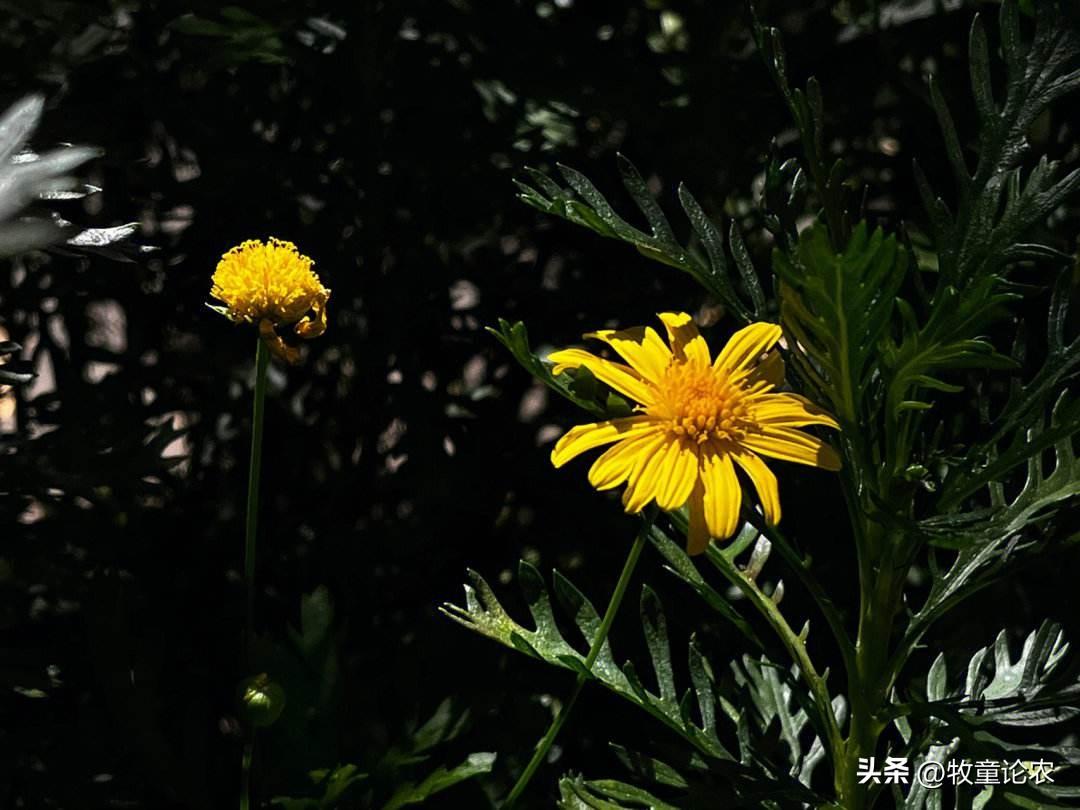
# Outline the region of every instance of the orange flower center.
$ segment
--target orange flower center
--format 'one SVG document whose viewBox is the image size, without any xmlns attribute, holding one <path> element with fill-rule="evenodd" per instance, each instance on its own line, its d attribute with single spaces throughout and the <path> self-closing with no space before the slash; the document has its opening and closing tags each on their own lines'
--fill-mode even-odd
<svg viewBox="0 0 1080 810">
<path fill-rule="evenodd" d="M 738 441 L 745 437 L 747 430 L 748 409 L 744 401 L 744 388 L 731 384 L 725 371 L 688 362 L 673 362 L 667 369 L 659 386 L 658 404 L 649 409 L 651 414 L 667 421 L 669 431 L 678 436 L 685 436 L 701 444 L 711 439 L 723 441 Z"/>
</svg>

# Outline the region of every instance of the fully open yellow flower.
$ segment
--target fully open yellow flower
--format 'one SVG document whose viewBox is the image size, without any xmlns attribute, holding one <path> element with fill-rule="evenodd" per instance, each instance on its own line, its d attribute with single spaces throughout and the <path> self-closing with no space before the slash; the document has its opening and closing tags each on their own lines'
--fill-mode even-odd
<svg viewBox="0 0 1080 810">
<path fill-rule="evenodd" d="M 298 359 L 299 353 L 295 347 L 287 345 L 277 331 L 277 327 L 294 324 L 294 333 L 305 340 L 321 336 L 326 330 L 326 307 L 330 294 L 312 269 L 313 261 L 300 253 L 293 243 L 271 237 L 265 244 L 260 240 L 249 240 L 231 249 L 222 256 L 213 275 L 211 295 L 226 306 L 212 308 L 238 323 L 257 323 L 261 337 L 274 354 L 291 363 Z"/>
<path fill-rule="evenodd" d="M 590 467 L 589 482 L 600 491 L 626 484 L 622 499 L 626 512 L 637 513 L 654 500 L 664 511 L 689 506 L 688 552 L 702 553 L 712 538 L 728 539 L 737 529 L 742 491 L 736 473 L 737 466 L 756 488 L 766 521 L 775 525 L 781 514 L 777 480 L 762 456 L 838 471 L 841 459 L 829 445 L 797 428 L 813 424 L 839 428 L 834 419 L 801 396 L 774 390 L 783 381 L 784 363 L 774 347 L 782 334 L 779 325 L 758 322 L 737 331 L 715 359 L 688 314 L 660 313 L 671 347 L 651 327 L 601 331 L 584 336 L 602 340 L 625 360 L 626 364 L 606 360 L 580 349 L 567 349 L 550 354 L 554 375 L 582 366 L 614 390 L 636 403 L 635 415 L 571 428 L 557 443 L 550 458 L 558 468 L 585 451 L 612 444 Z"/>
</svg>

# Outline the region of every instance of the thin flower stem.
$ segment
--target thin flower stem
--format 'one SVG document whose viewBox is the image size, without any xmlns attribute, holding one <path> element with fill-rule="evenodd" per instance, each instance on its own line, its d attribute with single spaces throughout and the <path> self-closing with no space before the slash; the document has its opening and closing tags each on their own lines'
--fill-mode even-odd
<svg viewBox="0 0 1080 810">
<path fill-rule="evenodd" d="M 536 772 L 545 759 L 556 738 L 569 716 L 587 680 L 591 679 L 591 670 L 605 642 L 646 542 L 654 517 L 650 515 L 635 538 L 607 607 L 599 628 L 583 664 L 584 670 L 578 674 L 573 691 L 561 708 L 543 737 L 538 743 L 532 757 L 502 806 L 503 810 L 510 810 L 525 790 Z"/>
<path fill-rule="evenodd" d="M 254 745 L 253 735 L 244 745 L 242 760 L 242 784 L 240 806 L 240 810 L 249 810 L 250 806 L 251 769 Z"/>
<path fill-rule="evenodd" d="M 265 396 L 267 385 L 267 370 L 270 353 L 261 337 L 257 342 L 253 404 L 252 431 L 245 526 L 244 577 L 246 596 L 246 622 L 245 645 L 249 659 L 253 635 L 255 590 L 256 541 L 257 531 Z"/>
<path fill-rule="evenodd" d="M 257 342 L 255 362 L 255 377 L 253 399 L 252 433 L 245 523 L 244 578 L 246 601 L 245 611 L 244 658 L 247 667 L 251 667 L 254 636 L 254 615 L 256 548 L 265 397 L 267 385 L 267 371 L 269 360 L 269 351 L 261 337 Z M 251 801 L 251 771 L 255 739 L 253 727 L 245 730 L 245 738 L 242 761 L 240 809 L 249 810 Z"/>
<path fill-rule="evenodd" d="M 808 558 L 801 555 L 776 526 L 770 526 L 755 513 L 751 512 L 750 518 L 755 528 L 769 539 L 795 573 L 811 595 L 825 618 L 841 654 L 849 680 L 854 677 L 856 670 L 854 646 L 844 626 L 844 620 L 826 591 L 811 571 Z"/>
<path fill-rule="evenodd" d="M 811 692 L 824 732 L 824 741 L 833 762 L 838 763 L 844 752 L 843 738 L 837 722 L 830 695 L 824 679 L 815 668 L 807 650 L 804 637 L 793 630 L 773 600 L 760 589 L 754 579 L 741 569 L 714 543 L 707 548 L 706 556 L 732 584 L 738 587 L 771 626 L 793 660 L 798 665 L 799 673 Z"/>
<path fill-rule="evenodd" d="M 570 696 L 560 709 L 544 736 L 538 743 L 533 756 L 510 793 L 503 805 L 504 810 L 510 810 L 515 804 L 527 787 L 533 776 L 542 763 L 570 714 L 583 688 L 586 681 L 584 674 L 578 674 L 574 688 Z"/>
</svg>

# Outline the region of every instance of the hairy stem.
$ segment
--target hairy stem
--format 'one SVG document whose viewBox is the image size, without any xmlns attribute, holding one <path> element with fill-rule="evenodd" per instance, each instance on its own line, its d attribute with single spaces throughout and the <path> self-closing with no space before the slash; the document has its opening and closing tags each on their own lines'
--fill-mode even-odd
<svg viewBox="0 0 1080 810">
<path fill-rule="evenodd" d="M 601 624 L 584 661 L 584 671 L 578 674 L 574 688 L 569 698 L 562 706 L 545 734 L 538 743 L 532 757 L 503 804 L 504 810 L 511 809 L 523 793 L 534 775 L 546 757 L 558 734 L 568 718 L 586 682 L 591 676 L 591 670 L 605 642 L 647 539 L 654 519 L 649 516 L 635 538 L 602 620 Z"/>
</svg>

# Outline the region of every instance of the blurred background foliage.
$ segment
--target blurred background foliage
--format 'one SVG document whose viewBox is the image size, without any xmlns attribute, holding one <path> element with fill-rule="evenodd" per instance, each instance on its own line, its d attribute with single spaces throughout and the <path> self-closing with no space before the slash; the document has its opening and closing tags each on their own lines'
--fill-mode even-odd
<svg viewBox="0 0 1080 810">
<path fill-rule="evenodd" d="M 585 329 L 649 322 L 656 310 L 686 308 L 707 325 L 723 318 L 689 278 L 517 203 L 511 181 L 526 166 L 576 165 L 607 190 L 619 188 L 615 152 L 629 154 L 667 206 L 684 179 L 708 213 L 738 220 L 761 267 L 771 246 L 756 205 L 770 148 L 794 155 L 796 135 L 757 52 L 743 4 L 690 0 L 448 2 L 339 0 L 221 4 L 133 0 L 7 0 L 0 3 L 0 103 L 40 91 L 48 104 L 31 146 L 39 152 L 70 141 L 106 150 L 82 172 L 102 193 L 51 205 L 64 218 L 90 228 L 139 223 L 125 247 L 97 253 L 59 249 L 12 258 L 0 275 L 0 338 L 17 342 L 32 381 L 0 392 L 0 807 L 210 807 L 230 805 L 238 789 L 240 739 L 235 711 L 243 601 L 239 572 L 254 333 L 236 329 L 204 306 L 215 261 L 233 243 L 273 235 L 297 242 L 332 289 L 329 329 L 297 368 L 273 367 L 268 407 L 259 580 L 260 664 L 284 685 L 289 701 L 280 722 L 262 735 L 256 769 L 260 797 L 344 795 L 344 806 L 394 806 L 394 791 L 441 765 L 493 766 L 469 752 L 499 751 L 491 773 L 453 786 L 432 804 L 479 808 L 506 791 L 570 683 L 451 625 L 434 608 L 456 594 L 466 563 L 506 585 L 520 556 L 545 570 L 557 565 L 604 602 L 635 527 L 616 505 L 547 463 L 551 441 L 579 415 L 532 381 L 483 328 L 501 317 L 528 322 L 536 346 L 574 343 Z M 949 177 L 923 75 L 936 73 L 962 133 L 976 131 L 966 76 L 966 31 L 977 3 L 954 0 L 760 0 L 757 12 L 784 32 L 791 76 L 817 75 L 825 92 L 831 150 L 855 169 L 870 220 L 892 228 L 919 206 L 910 168 L 914 155 L 930 178 Z M 1080 570 L 1074 557 L 1041 561 L 941 629 L 932 647 L 971 651 L 990 642 L 1000 625 L 1026 631 L 1047 614 L 1080 639 L 1080 618 L 1069 600 Z M 664 737 L 597 689 L 579 708 L 532 792 L 534 807 L 551 807 L 561 771 L 606 771 L 617 761 L 606 741 Z M 803 541 L 847 611 L 854 567 L 835 484 L 784 469 L 785 525 Z M 1029 135 L 1041 150 L 1076 167 L 1078 114 L 1073 104 L 1043 115 Z M 682 594 L 649 558 L 639 571 L 675 606 Z M 736 645 L 727 628 L 692 628 L 714 650 Z M 623 650 L 642 646 L 630 621 L 613 632 Z M 1056 211 L 1060 234 L 1077 233 L 1078 210 Z"/>
</svg>

